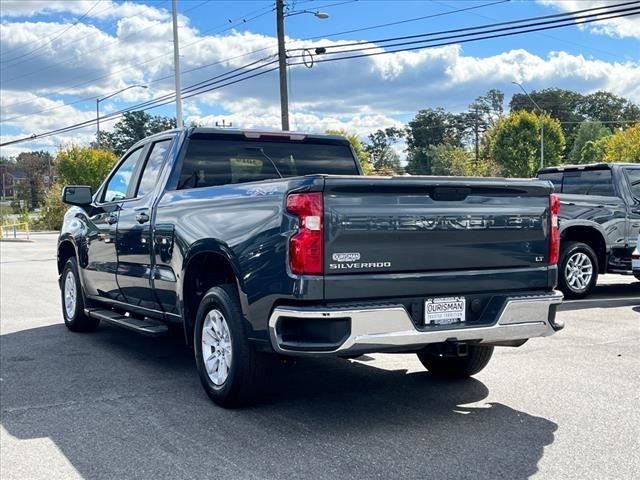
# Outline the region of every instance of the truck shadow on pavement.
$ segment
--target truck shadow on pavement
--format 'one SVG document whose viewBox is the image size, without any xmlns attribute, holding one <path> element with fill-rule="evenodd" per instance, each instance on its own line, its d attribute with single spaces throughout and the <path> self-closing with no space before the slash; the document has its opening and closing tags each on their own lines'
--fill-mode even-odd
<svg viewBox="0 0 640 480">
<path fill-rule="evenodd" d="M 565 300 L 558 308 L 559 311 L 571 311 L 595 308 L 616 308 L 626 306 L 635 306 L 640 305 L 640 282 L 634 280 L 634 282 L 622 284 L 612 284 L 598 285 L 592 294 L 585 299 L 573 300 Z"/>
<path fill-rule="evenodd" d="M 557 424 L 547 419 L 533 416 L 500 403 L 482 403 L 490 390 L 476 378 L 455 382 L 438 381 L 424 371 L 409 373 L 403 368 L 387 369 L 396 362 L 384 363 L 386 369 L 373 367 L 374 361 L 349 361 L 338 359 L 306 359 L 277 364 L 273 371 L 262 403 L 242 410 L 226 410 L 216 407 L 206 397 L 199 384 L 191 352 L 176 338 L 150 339 L 106 325 L 93 334 L 72 334 L 60 324 L 2 335 L 0 352 L 2 427 L 17 440 L 50 438 L 82 478 L 314 478 L 386 478 L 526 479 L 535 473 L 545 447 L 553 443 Z M 26 443 L 10 439 L 3 447 L 20 457 L 18 466 L 32 468 L 30 478 L 58 477 L 51 468 L 52 458 L 35 454 Z M 4 465 L 5 475 L 11 479 L 10 466 Z"/>
</svg>

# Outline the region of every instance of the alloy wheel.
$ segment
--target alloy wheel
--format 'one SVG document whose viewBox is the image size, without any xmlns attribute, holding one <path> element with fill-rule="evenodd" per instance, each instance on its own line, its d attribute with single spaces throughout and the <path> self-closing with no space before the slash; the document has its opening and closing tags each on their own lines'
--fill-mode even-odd
<svg viewBox="0 0 640 480">
<path fill-rule="evenodd" d="M 224 315 L 217 309 L 210 310 L 204 319 L 202 333 L 202 355 L 206 372 L 210 380 L 217 386 L 222 385 L 227 379 L 231 365 L 232 359 L 232 347 L 230 330 Z"/>
<path fill-rule="evenodd" d="M 72 271 L 68 271 L 65 278 L 64 289 L 64 306 L 66 315 L 68 319 L 73 319 L 75 313 L 77 298 L 77 291 L 75 277 Z"/>
<path fill-rule="evenodd" d="M 589 256 L 582 252 L 575 252 L 567 261 L 565 268 L 565 273 L 566 283 L 575 291 L 582 291 L 587 288 L 593 276 L 593 265 Z"/>
</svg>

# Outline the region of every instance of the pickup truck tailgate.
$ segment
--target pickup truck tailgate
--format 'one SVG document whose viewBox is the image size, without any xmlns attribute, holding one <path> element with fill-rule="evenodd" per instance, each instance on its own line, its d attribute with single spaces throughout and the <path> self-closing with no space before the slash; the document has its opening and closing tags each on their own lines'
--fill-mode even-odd
<svg viewBox="0 0 640 480">
<path fill-rule="evenodd" d="M 549 203 L 550 185 L 546 182 L 494 179 L 419 177 L 389 179 L 372 177 L 326 177 L 324 191 L 325 229 L 325 276 L 433 272 L 451 273 L 487 269 L 510 269 L 522 267 L 542 267 L 548 261 L 549 245 Z"/>
</svg>

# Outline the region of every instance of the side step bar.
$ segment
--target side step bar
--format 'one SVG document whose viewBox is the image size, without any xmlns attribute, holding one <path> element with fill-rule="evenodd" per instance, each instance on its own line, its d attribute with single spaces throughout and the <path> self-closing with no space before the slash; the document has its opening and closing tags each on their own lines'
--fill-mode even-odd
<svg viewBox="0 0 640 480">
<path fill-rule="evenodd" d="M 91 317 L 149 336 L 160 336 L 165 335 L 168 331 L 168 326 L 158 321 L 147 319 L 142 319 L 130 316 L 125 316 L 111 310 L 96 308 L 84 308 L 85 314 Z"/>
</svg>

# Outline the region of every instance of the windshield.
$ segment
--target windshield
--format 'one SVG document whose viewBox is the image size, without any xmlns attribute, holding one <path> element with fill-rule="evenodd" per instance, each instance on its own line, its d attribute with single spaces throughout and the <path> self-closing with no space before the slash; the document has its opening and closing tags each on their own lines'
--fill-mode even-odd
<svg viewBox="0 0 640 480">
<path fill-rule="evenodd" d="M 194 138 L 190 139 L 181 172 L 178 189 L 193 188 L 258 181 L 278 178 L 320 174 L 355 175 L 359 174 L 355 160 L 348 144 L 331 144 L 309 141 L 302 142 L 285 139 L 274 141 L 259 139 L 238 140 L 237 138 L 223 139 L 219 138 Z"/>
</svg>

